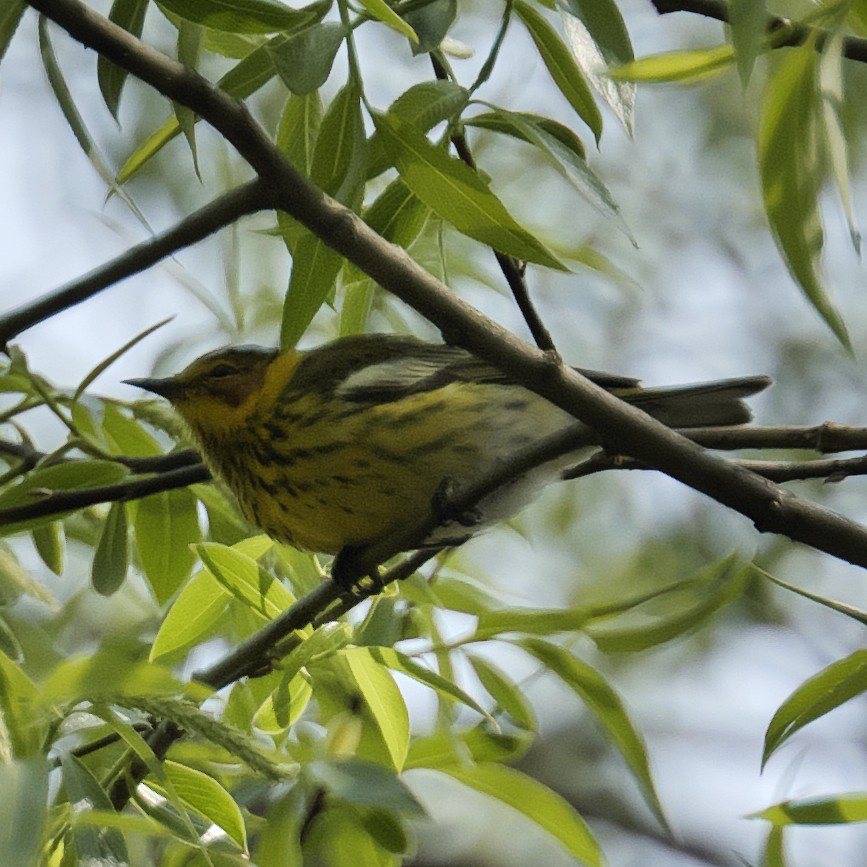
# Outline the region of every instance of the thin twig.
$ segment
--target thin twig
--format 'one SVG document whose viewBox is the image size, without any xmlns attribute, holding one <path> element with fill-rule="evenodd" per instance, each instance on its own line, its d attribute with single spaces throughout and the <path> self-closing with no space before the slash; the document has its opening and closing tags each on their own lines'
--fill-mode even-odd
<svg viewBox="0 0 867 867">
<path fill-rule="evenodd" d="M 271 207 L 266 186 L 258 179 L 228 192 L 179 222 L 170 229 L 131 248 L 123 254 L 80 278 L 0 316 L 0 351 L 4 351 L 9 342 L 27 329 L 64 310 L 83 302 L 104 289 L 151 266 L 162 259 L 201 240 L 242 216 Z"/>
</svg>

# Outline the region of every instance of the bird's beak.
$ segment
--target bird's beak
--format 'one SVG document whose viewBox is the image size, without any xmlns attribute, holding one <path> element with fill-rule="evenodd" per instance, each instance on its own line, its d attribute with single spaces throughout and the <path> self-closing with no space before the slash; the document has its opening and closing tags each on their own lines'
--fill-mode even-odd
<svg viewBox="0 0 867 867">
<path fill-rule="evenodd" d="M 161 396 L 169 400 L 178 395 L 184 386 L 173 377 L 166 378 L 142 378 L 125 380 L 124 383 L 143 389 Z"/>
</svg>

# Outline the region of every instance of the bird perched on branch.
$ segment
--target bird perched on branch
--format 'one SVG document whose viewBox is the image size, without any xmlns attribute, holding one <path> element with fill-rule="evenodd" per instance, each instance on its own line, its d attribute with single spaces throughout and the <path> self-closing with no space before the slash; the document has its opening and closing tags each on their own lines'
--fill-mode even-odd
<svg viewBox="0 0 867 867">
<path fill-rule="evenodd" d="M 544 398 L 511 381 L 504 373 L 460 348 L 390 334 L 345 337 L 308 352 L 280 351 L 254 346 L 231 347 L 208 353 L 171 378 L 127 380 L 131 384 L 167 398 L 183 419 L 209 467 L 235 493 L 246 518 L 275 539 L 300 548 L 335 554 L 380 542 L 422 516 L 436 514 L 437 502 L 501 467 L 529 447 L 567 429 L 584 430 L 586 445 L 594 441 L 588 429 Z M 749 421 L 750 413 L 743 400 L 768 386 L 769 378 L 756 376 L 672 388 L 642 389 L 634 379 L 591 371 L 580 371 L 602 387 L 674 428 L 734 425 Z M 511 514 L 528 498 L 525 485 L 510 483 L 504 497 L 494 493 L 482 502 L 471 527 L 442 526 L 412 547 L 447 544 L 465 539 L 481 526 Z M 577 458 L 571 452 L 546 462 L 544 482 Z M 539 488 L 539 473 L 534 474 L 530 487 Z"/>
</svg>

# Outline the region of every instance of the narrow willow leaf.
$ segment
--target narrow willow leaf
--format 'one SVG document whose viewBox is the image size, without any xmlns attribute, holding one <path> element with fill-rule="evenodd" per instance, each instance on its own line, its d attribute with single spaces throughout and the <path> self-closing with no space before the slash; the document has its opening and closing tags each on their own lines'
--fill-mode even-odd
<svg viewBox="0 0 867 867">
<path fill-rule="evenodd" d="M 424 812 L 419 803 L 406 786 L 395 773 L 377 764 L 353 759 L 329 760 L 316 759 L 304 767 L 305 775 L 325 789 L 330 796 L 363 807 L 373 807 L 411 816 L 422 817 Z"/>
<path fill-rule="evenodd" d="M 766 211 L 776 243 L 790 272 L 807 297 L 844 346 L 850 347 L 847 331 L 823 285 L 819 270 L 819 260 L 823 244 L 823 234 L 818 198 L 825 176 L 817 126 L 819 108 L 816 75 L 819 60 L 812 41 L 788 52 L 765 88 L 758 133 L 758 147 L 761 181 Z"/>
<path fill-rule="evenodd" d="M 284 678 L 280 685 L 273 691 L 258 709 L 253 718 L 253 725 L 265 734 L 278 735 L 286 731 L 299 719 L 306 709 L 312 696 L 312 688 L 308 680 L 300 675 L 289 678 Z"/>
<path fill-rule="evenodd" d="M 112 595 L 122 584 L 126 575 L 129 559 L 126 507 L 123 502 L 113 502 L 104 523 L 94 556 L 92 565 L 91 578 L 94 589 L 103 596 Z"/>
<path fill-rule="evenodd" d="M 343 41 L 345 34 L 342 25 L 334 23 L 321 23 L 303 30 L 289 38 L 269 48 L 272 63 L 278 74 L 290 91 L 298 95 L 305 95 L 318 89 L 328 78 L 338 50 Z"/>
<path fill-rule="evenodd" d="M 430 144 L 424 135 L 386 115 L 374 118 L 377 128 L 382 134 L 384 144 L 407 187 L 440 216 L 464 234 L 507 255 L 564 271 L 566 267 L 539 241 L 516 222 L 499 199 L 492 193 L 482 177 L 459 160 Z"/>
<path fill-rule="evenodd" d="M 73 404 L 77 402 L 81 395 L 90 385 L 99 376 L 113 363 L 132 348 L 151 334 L 171 321 L 175 317 L 168 317 L 153 325 L 146 328 L 94 367 L 83 379 L 76 389 L 72 399 Z"/>
<path fill-rule="evenodd" d="M 49 774 L 52 773 L 52 791 L 56 791 L 54 787 L 57 774 L 45 756 L 43 747 L 43 755 L 28 760 L 14 759 L 4 756 L 0 766 L 0 789 L 4 794 L 0 807 L 0 863 L 11 865 L 27 865 L 45 863 L 45 851 L 48 805 L 52 796 L 49 792 Z"/>
<path fill-rule="evenodd" d="M 361 92 L 357 85 L 352 81 L 339 91 L 323 117 L 313 154 L 310 173 L 312 182 L 344 204 L 351 205 L 364 180 L 363 174 L 366 144 L 361 107 Z"/>
<path fill-rule="evenodd" d="M 322 121 L 323 109 L 321 97 L 317 90 L 304 96 L 289 94 L 278 124 L 275 144 L 297 170 L 306 177 L 310 175 L 315 147 Z"/>
<path fill-rule="evenodd" d="M 696 578 L 684 583 L 683 590 L 692 590 L 693 600 L 686 606 L 670 607 L 663 614 L 637 626 L 608 627 L 591 625 L 586 630 L 599 649 L 607 653 L 630 652 L 639 652 L 669 641 L 695 630 L 708 621 L 721 609 L 741 597 L 753 572 L 752 565 L 736 568 L 736 558 L 730 557 L 707 568 Z M 677 584 L 665 589 L 665 592 L 677 593 Z"/>
<path fill-rule="evenodd" d="M 734 63 L 734 49 L 729 44 L 717 47 L 666 52 L 632 61 L 610 71 L 611 76 L 617 81 L 651 82 L 673 82 L 690 83 L 700 81 L 724 71 Z"/>
<path fill-rule="evenodd" d="M 467 693 L 450 680 L 415 661 L 409 657 L 390 647 L 369 647 L 370 652 L 374 659 L 392 670 L 400 672 L 427 686 L 443 696 L 448 697 L 461 703 L 475 711 L 486 718 L 496 727 L 496 720 Z"/>
<path fill-rule="evenodd" d="M 838 191 L 847 221 L 851 240 L 856 252 L 860 254 L 861 234 L 856 224 L 852 206 L 849 176 L 849 147 L 843 127 L 844 94 L 843 89 L 843 61 L 844 32 L 839 27 L 833 33 L 823 48 L 822 56 L 819 62 L 818 74 L 822 110 L 821 115 L 823 126 L 824 142 L 831 174 Z"/>
<path fill-rule="evenodd" d="M 539 155 L 575 188 L 579 194 L 606 218 L 614 221 L 619 229 L 637 246 L 634 238 L 627 227 L 611 194 L 605 185 L 585 161 L 583 154 L 577 153 L 575 148 L 564 143 L 565 135 L 553 134 L 549 131 L 553 122 L 546 124 L 538 123 L 533 116 L 496 109 L 487 115 L 483 115 L 468 122 L 473 125 L 485 124 L 498 126 L 504 131 L 534 146 Z"/>
<path fill-rule="evenodd" d="M 482 657 L 475 654 L 467 654 L 468 658 L 477 676 L 485 689 L 497 703 L 499 707 L 510 715 L 517 725 L 528 730 L 534 731 L 537 727 L 536 716 L 531 704 L 524 697 L 521 687 L 509 678 L 502 670 Z"/>
<path fill-rule="evenodd" d="M 0 495 L 0 510 L 37 503 L 39 499 L 55 492 L 65 491 L 84 490 L 118 483 L 130 474 L 122 465 L 110 461 L 94 460 L 82 460 L 38 468 L 31 472 L 18 483 L 6 488 Z M 43 525 L 70 514 L 73 510 L 13 523 L 0 523 L 0 536 Z"/>
<path fill-rule="evenodd" d="M 449 80 L 421 82 L 412 86 L 398 97 L 389 107 L 388 114 L 403 124 L 425 133 L 440 122 L 452 122 L 468 104 L 469 92 L 464 88 Z M 384 145 L 382 135 L 377 129 L 372 136 L 368 145 L 369 156 L 367 178 L 371 179 L 379 175 L 393 165 L 393 160 L 388 150 Z"/>
<path fill-rule="evenodd" d="M 325 0 L 297 10 L 275 0 L 160 0 L 161 4 L 176 15 L 212 29 L 236 33 L 268 33 L 294 30 L 302 26 L 308 26 L 320 18 L 323 10 L 330 6 L 329 0 Z"/>
<path fill-rule="evenodd" d="M 762 867 L 786 867 L 784 844 L 784 826 L 773 825 L 770 830 L 765 845 L 763 855 Z"/>
<path fill-rule="evenodd" d="M 246 850 L 246 830 L 240 808 L 226 789 L 212 777 L 200 771 L 167 759 L 164 764 L 165 773 L 175 792 L 186 806 L 201 814 L 210 822 L 222 829 L 236 844 L 241 850 Z"/>
<path fill-rule="evenodd" d="M 146 228 L 150 228 L 144 216 L 135 203 L 117 183 L 103 156 L 97 147 L 79 112 L 64 78 L 55 54 L 48 30 L 47 19 L 40 15 L 38 28 L 39 46 L 44 67 L 50 84 L 63 114 L 76 140 L 98 174 L 113 194 L 118 196 L 136 217 Z"/>
<path fill-rule="evenodd" d="M 411 26 L 402 18 L 383 0 L 361 0 L 361 3 L 371 16 L 392 28 L 399 33 L 409 38 L 412 43 L 419 44 L 419 38 Z"/>
<path fill-rule="evenodd" d="M 343 262 L 342 256 L 328 246 L 316 236 L 305 231 L 294 244 L 292 273 L 284 301 L 280 339 L 281 348 L 285 350 L 294 346 L 306 330 L 313 318 L 327 298 L 334 292 L 335 282 Z"/>
<path fill-rule="evenodd" d="M 833 710 L 853 698 L 867 691 L 867 650 L 858 650 L 849 656 L 833 663 L 800 685 L 779 707 L 769 725 L 765 737 L 762 761 L 762 767 L 774 752 L 795 733 L 809 723 Z"/>
<path fill-rule="evenodd" d="M 593 615 L 592 609 L 579 607 L 571 609 L 540 609 L 516 608 L 489 610 L 479 612 L 475 631 L 473 637 L 473 641 L 486 641 L 506 633 L 515 632 L 533 635 L 548 635 L 579 630 L 586 625 Z"/>
<path fill-rule="evenodd" d="M 182 651 L 214 635 L 215 629 L 226 609 L 232 596 L 209 570 L 201 570 L 186 584 L 166 615 L 154 640 L 149 657 L 150 661 L 161 659 L 170 659 Z"/>
<path fill-rule="evenodd" d="M 402 770 L 408 752 L 410 736 L 408 712 L 401 693 L 385 666 L 376 659 L 368 647 L 346 648 L 341 653 L 367 706 L 375 721 L 389 754 L 393 767 L 398 771 Z"/>
<path fill-rule="evenodd" d="M 535 736 L 528 731 L 508 734 L 491 730 L 489 725 L 483 723 L 465 731 L 441 731 L 427 737 L 416 738 L 412 741 L 405 768 L 423 768 L 438 769 L 442 767 L 465 763 L 468 759 L 478 763 L 491 762 L 507 764 L 518 760 L 526 754 L 532 744 Z"/>
<path fill-rule="evenodd" d="M 768 24 L 768 13 L 766 0 L 730 0 L 729 9 L 729 21 L 732 43 L 734 47 L 738 72 L 744 89 L 748 85 L 757 58 L 764 49 Z"/>
<path fill-rule="evenodd" d="M 808 591 L 786 582 L 779 578 L 759 569 L 759 573 L 775 584 L 821 605 L 855 620 L 863 625 L 867 625 L 867 611 L 855 607 Z"/>
<path fill-rule="evenodd" d="M 479 764 L 472 766 L 456 765 L 437 769 L 468 787 L 480 792 L 513 808 L 546 831 L 560 843 L 570 855 L 589 867 L 602 867 L 604 860 L 599 846 L 590 829 L 581 817 L 565 799 L 540 783 L 511 768 L 495 764 Z"/>
<path fill-rule="evenodd" d="M 766 820 L 779 827 L 790 825 L 833 825 L 854 823 L 867 821 L 867 792 L 855 792 L 828 797 L 786 801 L 749 816 Z"/>
<path fill-rule="evenodd" d="M 100 54 L 97 63 L 97 76 L 101 94 L 106 105 L 113 116 L 117 119 L 122 90 L 129 74 L 127 70 L 117 66 Z M 146 12 L 149 5 L 148 0 L 114 0 L 108 15 L 110 20 L 134 36 L 141 37 Z"/>
<path fill-rule="evenodd" d="M 271 620 L 291 605 L 296 600 L 291 592 L 277 579 L 260 566 L 253 557 L 246 554 L 236 548 L 231 548 L 215 543 L 206 542 L 194 546 L 195 551 L 212 575 L 236 598 L 243 603 L 259 617 L 265 620 Z"/>
<path fill-rule="evenodd" d="M 80 810 L 92 807 L 102 810 L 112 810 L 111 799 L 91 771 L 75 756 L 70 752 L 63 752 L 61 756 L 62 784 L 69 803 L 79 805 Z M 110 828 L 100 829 L 83 825 L 76 825 L 73 831 L 76 853 L 81 862 L 129 864 L 129 857 L 123 836 L 119 831 Z"/>
<path fill-rule="evenodd" d="M 204 38 L 204 28 L 200 25 L 181 18 L 178 28 L 177 51 L 177 60 L 185 66 L 193 70 L 198 70 L 199 58 Z M 175 116 L 187 142 L 191 154 L 196 175 L 201 181 L 201 175 L 198 158 L 198 152 L 195 132 L 196 114 L 186 106 L 176 101 L 172 103 Z"/>
<path fill-rule="evenodd" d="M 569 686 L 587 705 L 607 732 L 612 743 L 620 752 L 638 782 L 646 801 L 662 824 L 667 828 L 667 821 L 653 783 L 645 744 L 632 723 L 620 698 L 598 671 L 577 658 L 567 649 L 536 638 L 526 638 L 516 644 L 534 656 Z"/>
<path fill-rule="evenodd" d="M 631 137 L 633 129 L 636 95 L 636 87 L 633 83 L 615 80 L 608 74 L 611 69 L 632 61 L 634 54 L 628 32 L 615 0 L 561 0 L 559 5 L 563 21 L 566 38 L 573 55 L 591 85 L 610 107 Z"/>
<path fill-rule="evenodd" d="M 16 600 L 22 594 L 26 594 L 56 608 L 56 600 L 41 583 L 32 576 L 29 571 L 22 567 L 12 552 L 0 546 L 0 602 L 7 604 Z"/>
<path fill-rule="evenodd" d="M 180 489 L 151 495 L 138 501 L 135 516 L 135 532 L 138 552 L 145 574 L 158 602 L 163 605 L 179 588 L 189 575 L 196 559 L 189 547 L 200 540 L 201 534 L 196 509 L 196 499 L 189 490 Z"/>
<path fill-rule="evenodd" d="M 457 16 L 458 6 L 457 0 L 433 0 L 420 6 L 402 12 L 402 17 L 413 29 L 418 37 L 418 43 L 411 46 L 414 55 L 430 52 L 438 48 L 446 37 Z"/>
<path fill-rule="evenodd" d="M 63 571 L 65 551 L 65 536 L 62 523 L 58 521 L 54 521 L 35 528 L 32 532 L 33 540 L 38 553 L 44 564 L 56 575 L 60 575 Z"/>
<path fill-rule="evenodd" d="M 8 0 L 0 9 L 0 60 L 2 60 L 10 42 L 16 31 L 24 12 L 29 7 L 21 0 Z"/>
<path fill-rule="evenodd" d="M 554 29 L 538 11 L 523 0 L 516 0 L 514 8 L 529 32 L 544 63 L 557 87 L 579 116 L 590 127 L 598 144 L 602 132 L 602 117 L 580 68 L 573 59 L 568 49 Z"/>
</svg>

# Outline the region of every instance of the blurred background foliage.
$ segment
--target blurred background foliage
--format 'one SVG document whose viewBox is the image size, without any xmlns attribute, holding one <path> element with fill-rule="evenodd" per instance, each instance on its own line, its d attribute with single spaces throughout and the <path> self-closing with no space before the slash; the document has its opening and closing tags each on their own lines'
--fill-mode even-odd
<svg viewBox="0 0 867 867">
<path fill-rule="evenodd" d="M 324 661 L 300 664 L 315 700 L 294 683 L 300 718 L 268 723 L 262 710 L 280 678 L 252 680 L 208 700 L 200 718 L 180 700 L 189 677 L 262 622 L 229 591 L 221 616 L 191 644 L 173 646 L 160 690 L 141 666 L 182 586 L 201 572 L 190 546 L 205 539 L 231 546 L 250 534 L 218 489 L 202 486 L 119 507 L 93 506 L 37 528 L 8 526 L 0 547 L 4 737 L 0 782 L 7 862 L 66 864 L 121 853 L 133 864 L 302 863 L 330 864 L 574 864 L 584 842 L 532 780 L 559 794 L 584 818 L 611 865 L 855 864 L 864 859 L 864 794 L 849 804 L 841 795 L 867 789 L 860 656 L 837 688 L 854 699 L 798 732 L 761 768 L 766 729 L 783 700 L 811 677 L 861 648 L 863 624 L 773 584 L 764 572 L 826 598 L 864 607 L 857 571 L 781 538 L 760 538 L 744 519 L 655 473 L 610 472 L 549 490 L 531 509 L 442 559 L 431 594 L 415 581 L 351 615 L 352 633 L 322 636 Z M 796 56 L 810 64 L 810 46 L 768 52 L 739 24 L 736 51 L 705 76 L 710 51 L 731 50 L 732 29 L 696 14 L 659 15 L 647 0 L 599 3 L 597 19 L 583 17 L 593 3 L 523 3 L 561 34 L 565 16 L 609 25 L 620 13 L 637 59 L 675 50 L 697 75 L 683 75 L 672 57 L 622 70 L 623 81 L 668 78 L 638 85 L 632 135 L 597 95 L 604 128 L 600 147 L 553 82 L 528 32 L 514 13 L 498 60 L 478 96 L 494 105 L 556 119 L 583 139 L 589 168 L 609 191 L 629 232 L 578 194 L 537 148 L 482 127 L 466 130 L 481 171 L 515 218 L 573 266 L 568 273 L 530 266 L 531 293 L 563 356 L 572 363 L 636 375 L 652 385 L 767 372 L 776 385 L 752 402 L 760 425 L 864 424 L 862 268 L 851 233 L 863 220 L 864 63 L 844 60 L 837 112 L 849 174 L 835 176 L 830 132 L 815 199 L 826 229 L 823 256 L 774 241 L 763 197 L 757 141 L 764 113 L 784 104 L 780 70 Z M 179 432 L 161 407 L 130 407 L 126 377 L 171 373 L 205 350 L 229 343 L 277 343 L 292 260 L 272 214 L 258 214 L 20 335 L 2 379 L 3 439 L 78 458 L 64 416 L 110 455 L 148 456 L 174 447 Z M 3 176 L 3 308 L 14 308 L 97 266 L 147 237 L 140 221 L 89 165 L 39 68 L 49 55 L 28 9 L 3 57 L 0 105 Z M 150 226 L 161 230 L 252 174 L 216 132 L 198 123 L 195 155 L 179 136 L 122 186 Z M 130 77 L 114 123 L 99 91 L 95 56 L 48 24 L 53 50 L 83 122 L 113 176 L 173 111 L 165 99 Z M 595 697 L 617 693 L 633 727 L 613 723 L 555 664 L 517 647 L 511 627 L 463 651 L 486 610 L 588 610 L 677 588 L 612 620 L 543 636 L 601 674 Z M 99 779 L 118 757 L 117 746 L 78 759 L 70 751 L 113 729 L 139 750 L 134 731 L 150 714 L 169 715 L 192 735 L 171 752 L 175 776 L 158 781 L 116 827 Z M 527 332 L 489 250 L 429 212 L 411 254 L 464 298 L 523 337 Z M 407 38 L 376 20 L 380 4 L 364 2 L 351 12 L 374 17 L 354 32 L 365 98 L 382 111 L 411 86 L 433 78 L 425 56 L 411 53 Z M 498 28 L 504 5 L 466 0 L 449 31 L 452 68 L 464 86 L 476 77 Z M 463 689 L 501 722 L 500 732 L 466 706 L 357 652 L 394 644 Z M 864 2 L 780 2 L 767 11 L 859 38 L 867 36 Z M 209 3 L 176 1 L 147 9 L 144 40 L 170 55 L 178 54 L 178 14 L 201 15 Z M 800 482 L 791 489 L 857 520 L 865 519 L 863 481 Z M 419 316 L 383 292 L 375 292 L 364 328 L 439 337 Z M 310 347 L 337 336 L 354 273 L 344 266 L 337 286 L 299 343 Z M 293 552 L 267 550 L 263 563 L 299 597 L 319 580 L 316 563 Z M 439 736 L 451 751 L 515 765 L 527 778 L 496 776 L 462 785 L 457 764 L 435 757 Z M 287 85 L 276 75 L 247 102 L 275 136 L 287 99 Z M 261 37 L 245 34 L 227 55 L 202 49 L 196 68 L 215 82 Z M 167 315 L 173 321 L 125 352 L 70 406 L 77 386 L 108 355 Z M 387 721 L 400 729 L 403 700 L 412 737 L 401 788 Z M 744 818 L 781 801 L 826 798 L 812 815 Z M 73 489 L 120 480 L 117 464 L 105 461 L 62 483 Z M 792 135 L 773 161 L 810 168 L 810 142 Z M 342 48 L 320 93 L 327 108 L 351 73 Z M 9 455 L 0 506 L 20 501 L 18 458 Z M 272 783 L 242 753 L 261 750 L 269 767 L 304 766 Z M 349 755 L 390 769 L 386 780 L 366 765 L 337 781 L 333 772 Z M 374 680 L 357 708 L 351 679 L 363 670 Z M 243 746 L 207 726 L 211 717 L 244 734 Z M 17 413 L 18 400 L 41 403 L 47 395 L 58 404 Z M 188 45 L 216 35 L 184 24 Z M 824 110 L 803 103 L 802 131 Z M 386 187 L 381 177 L 363 191 L 367 205 Z M 486 745 L 455 749 L 470 730 Z M 92 825 L 76 816 L 76 802 L 94 809 Z M 100 692 L 98 663 L 117 681 Z M 657 795 L 671 831 L 654 816 Z M 815 709 L 831 689 L 826 685 L 811 697 Z M 26 721 L 38 729 L 28 749 Z M 640 733 L 631 753 L 621 740 Z M 749 2 L 727 4 L 744 16 Z"/>
</svg>

